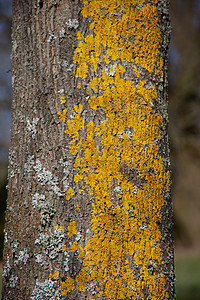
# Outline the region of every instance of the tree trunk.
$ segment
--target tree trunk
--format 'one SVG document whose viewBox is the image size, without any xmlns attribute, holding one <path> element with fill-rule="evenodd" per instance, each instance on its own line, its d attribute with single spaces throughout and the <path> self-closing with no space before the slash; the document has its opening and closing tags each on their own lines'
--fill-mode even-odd
<svg viewBox="0 0 200 300">
<path fill-rule="evenodd" d="M 125 299 L 175 299 L 174 284 L 172 222 L 172 211 L 170 193 L 170 175 L 167 130 L 167 53 L 169 38 L 168 0 L 135 1 L 67 0 L 35 1 L 13 0 L 13 40 L 12 63 L 13 81 L 12 130 L 5 237 L 3 284 L 3 299 Z"/>
</svg>

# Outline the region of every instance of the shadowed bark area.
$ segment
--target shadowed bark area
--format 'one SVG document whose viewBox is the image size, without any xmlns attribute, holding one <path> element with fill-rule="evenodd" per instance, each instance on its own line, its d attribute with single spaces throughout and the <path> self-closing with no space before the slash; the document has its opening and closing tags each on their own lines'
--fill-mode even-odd
<svg viewBox="0 0 200 300">
<path fill-rule="evenodd" d="M 172 217 L 170 191 L 170 174 L 167 133 L 167 53 L 169 37 L 168 1 L 110 1 L 61 1 L 13 1 L 13 46 L 12 58 L 13 78 L 12 135 L 10 155 L 9 188 L 4 256 L 3 299 L 174 299 L 173 243 L 172 234 Z"/>
</svg>

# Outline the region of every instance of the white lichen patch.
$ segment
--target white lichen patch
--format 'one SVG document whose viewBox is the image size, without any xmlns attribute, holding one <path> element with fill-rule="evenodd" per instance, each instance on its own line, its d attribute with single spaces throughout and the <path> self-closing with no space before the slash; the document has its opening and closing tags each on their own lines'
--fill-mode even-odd
<svg viewBox="0 0 200 300">
<path fill-rule="evenodd" d="M 56 195 L 60 196 L 64 196 L 64 192 L 62 192 L 58 186 L 59 182 L 58 178 L 54 175 L 48 170 L 47 169 L 42 167 L 41 161 L 38 159 L 36 159 L 36 162 L 33 168 L 35 170 L 38 182 L 42 185 L 42 186 L 47 185 L 49 186 L 51 190 L 53 190 Z"/>
<path fill-rule="evenodd" d="M 36 279 L 36 283 L 31 295 L 30 300 L 35 300 L 46 299 L 53 300 L 57 299 L 61 299 L 61 291 L 59 288 L 55 287 L 54 288 L 55 282 L 51 280 L 45 280 L 44 282 L 40 282 L 40 281 Z"/>
<path fill-rule="evenodd" d="M 35 261 L 42 266 L 44 265 L 44 259 L 42 255 L 41 254 L 37 254 L 36 256 L 35 254 Z"/>
<path fill-rule="evenodd" d="M 65 32 L 66 34 L 65 29 L 66 28 L 61 28 L 61 31 L 60 29 L 59 34 L 60 38 L 64 38 L 65 36 Z"/>
<path fill-rule="evenodd" d="M 116 186 L 114 189 L 114 191 L 121 195 L 124 193 L 121 191 L 121 187 L 120 186 Z"/>
<path fill-rule="evenodd" d="M 74 64 L 70 64 L 66 71 L 69 72 L 73 70 Z"/>
<path fill-rule="evenodd" d="M 40 118 L 33 118 L 32 122 L 31 120 L 27 118 L 27 127 L 28 131 L 32 134 L 31 135 L 33 139 L 35 137 L 37 133 L 37 129 L 36 127 L 38 123 L 39 119 Z"/>
<path fill-rule="evenodd" d="M 11 275 L 11 277 L 9 279 L 9 283 L 11 288 L 15 288 L 16 286 L 17 280 L 18 282 L 18 277 L 13 275 Z"/>
<path fill-rule="evenodd" d="M 137 194 L 138 189 L 139 188 L 135 186 L 133 190 L 131 191 L 135 194 Z"/>
<path fill-rule="evenodd" d="M 64 267 L 64 269 L 67 273 L 69 270 L 69 266 L 70 256 L 66 251 L 65 253 Z"/>
<path fill-rule="evenodd" d="M 119 133 L 118 134 L 118 138 L 122 139 L 126 138 L 125 137 L 126 134 L 128 138 L 131 139 L 133 135 L 133 134 L 130 130 L 126 130 L 126 131 Z"/>
<path fill-rule="evenodd" d="M 65 93 L 64 89 L 60 89 L 59 91 L 58 89 L 58 94 L 60 94 L 60 96 L 63 96 L 61 95 Z"/>
<path fill-rule="evenodd" d="M 69 64 L 68 61 L 64 60 L 61 62 L 61 66 L 64 68 L 68 68 Z"/>
<path fill-rule="evenodd" d="M 75 240 L 78 241 L 80 240 L 82 236 L 80 232 L 77 232 Z"/>
<path fill-rule="evenodd" d="M 4 265 L 3 273 L 2 274 L 3 277 L 8 277 L 9 274 L 11 270 L 10 259 L 9 261 L 9 257 L 7 254 L 7 259 L 5 264 Z"/>
<path fill-rule="evenodd" d="M 29 256 L 28 251 L 25 247 L 24 250 L 21 250 L 19 251 L 18 262 L 22 262 L 26 265 L 27 262 L 29 258 Z"/>
<path fill-rule="evenodd" d="M 141 230 L 145 230 L 143 229 L 148 228 L 148 226 L 146 222 L 142 222 L 141 226 L 140 227 Z"/>
<path fill-rule="evenodd" d="M 56 228 L 55 230 L 54 228 L 54 232 L 51 236 L 47 234 L 41 233 L 40 234 L 38 238 L 38 239 L 35 240 L 35 245 L 40 245 L 45 249 L 46 253 L 47 256 L 51 259 L 55 259 L 58 255 L 58 253 L 61 253 L 64 245 L 64 233 L 60 228 Z"/>
<path fill-rule="evenodd" d="M 61 158 L 59 162 L 62 167 L 63 167 L 63 171 L 64 175 L 62 180 L 63 186 L 63 192 L 66 192 L 69 188 L 70 186 L 69 179 L 68 179 L 70 174 L 69 163 L 68 161 L 65 161 Z"/>
<path fill-rule="evenodd" d="M 79 23 L 77 19 L 70 19 L 66 22 L 66 26 L 67 25 L 69 29 L 77 29 L 79 25 Z"/>
<path fill-rule="evenodd" d="M 106 67 L 104 69 L 107 75 L 111 76 L 115 76 L 113 75 L 117 72 L 116 71 L 117 64 L 116 63 L 114 64 L 110 64 L 106 65 Z"/>
<path fill-rule="evenodd" d="M 26 163 L 24 165 L 24 169 L 26 173 L 27 173 L 31 172 L 34 165 L 34 156 L 32 155 L 33 156 L 28 156 Z"/>
<path fill-rule="evenodd" d="M 35 193 L 32 197 L 32 204 L 34 208 L 38 207 L 38 205 L 40 201 L 44 201 L 45 199 L 45 195 L 37 193 Z"/>
<path fill-rule="evenodd" d="M 48 34 L 49 34 L 49 36 L 47 42 L 51 42 L 52 40 L 56 38 L 54 34 L 55 33 L 50 30 Z"/>
<path fill-rule="evenodd" d="M 8 241 L 8 235 L 6 231 L 5 230 L 4 228 L 4 243 L 7 243 Z"/>
</svg>

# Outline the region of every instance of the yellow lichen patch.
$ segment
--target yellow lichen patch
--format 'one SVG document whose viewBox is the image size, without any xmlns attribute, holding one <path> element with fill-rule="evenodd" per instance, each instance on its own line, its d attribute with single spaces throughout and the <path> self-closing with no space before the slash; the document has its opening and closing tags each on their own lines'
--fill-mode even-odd
<svg viewBox="0 0 200 300">
<path fill-rule="evenodd" d="M 101 78 L 98 78 L 94 77 L 92 81 L 90 83 L 90 88 L 94 90 L 94 91 L 98 91 L 100 82 L 101 82 Z"/>
<path fill-rule="evenodd" d="M 61 96 L 60 99 L 64 105 L 65 102 L 66 104 L 66 96 Z"/>
<path fill-rule="evenodd" d="M 76 240 L 72 245 L 71 247 L 71 251 L 74 252 L 77 250 L 78 250 L 79 246 L 78 248 L 78 244 Z"/>
<path fill-rule="evenodd" d="M 72 277 L 66 277 L 68 278 L 64 281 L 61 281 L 61 285 L 60 287 L 62 292 L 62 296 L 64 296 L 68 294 L 69 292 L 73 291 L 75 286 L 74 283 L 74 279 L 70 278 Z"/>
<path fill-rule="evenodd" d="M 67 235 L 70 237 L 71 237 L 75 234 L 77 234 L 76 228 L 75 221 L 73 221 L 69 223 L 68 227 L 68 231 Z"/>
<path fill-rule="evenodd" d="M 82 88 L 81 87 L 81 82 L 79 82 L 77 86 L 78 89 Z"/>
<path fill-rule="evenodd" d="M 57 225 L 53 227 L 56 229 L 59 229 L 63 231 L 64 233 L 64 230 L 62 226 Z"/>
<path fill-rule="evenodd" d="M 78 257 L 83 258 L 85 257 L 85 252 L 82 246 L 79 245 L 79 252 Z"/>
<path fill-rule="evenodd" d="M 81 115 L 82 107 L 81 103 L 80 105 L 76 105 L 74 108 L 75 113 L 75 117 L 72 119 L 67 121 L 68 129 L 66 132 L 69 136 L 74 136 L 74 138 L 76 141 L 79 137 L 79 132 L 84 126 L 84 121 Z"/>
<path fill-rule="evenodd" d="M 89 276 L 85 270 L 83 268 L 76 277 L 76 280 L 77 288 L 79 291 L 83 291 L 83 293 L 86 289 L 86 285 L 89 281 Z"/>
<path fill-rule="evenodd" d="M 75 105 L 74 108 L 75 112 L 80 113 L 81 113 L 83 108 L 82 104 L 78 104 L 80 105 Z"/>
<path fill-rule="evenodd" d="M 83 108 L 80 104 L 73 107 L 74 117 L 67 121 L 67 134 L 71 138 L 70 151 L 75 157 L 74 166 L 77 170 L 73 183 L 80 185 L 85 184 L 92 201 L 92 228 L 93 234 L 88 241 L 84 249 L 76 241 L 71 245 L 71 252 L 78 251 L 79 255 L 83 260 L 83 265 L 75 280 L 76 289 L 84 292 L 91 283 L 95 283 L 96 291 L 95 300 L 101 295 L 107 299 L 143 299 L 145 289 L 148 299 L 169 299 L 166 291 L 162 255 L 160 247 L 161 233 L 158 225 L 162 219 L 161 210 L 164 204 L 163 191 L 170 188 L 170 173 L 165 171 L 166 163 L 160 155 L 160 144 L 162 139 L 163 115 L 157 110 L 153 109 L 153 105 L 157 100 L 157 91 L 153 81 L 149 79 L 152 75 L 162 79 L 163 73 L 163 64 L 160 52 L 161 33 L 158 25 L 157 0 L 148 1 L 138 0 L 133 1 L 129 0 L 106 1 L 96 0 L 83 0 L 83 16 L 91 21 L 89 33 L 85 37 L 83 32 L 76 32 L 79 43 L 75 51 L 73 60 L 77 67 L 75 73 L 79 80 L 88 83 L 86 92 L 89 96 L 88 104 L 91 110 L 103 111 L 105 117 L 103 121 L 97 122 L 90 120 L 85 122 L 82 115 Z M 68 236 L 72 237 L 76 232 L 75 220 L 68 225 Z M 140 78 L 140 71 L 148 75 L 146 81 Z M 132 74 L 135 78 L 127 75 L 127 70 L 132 70 Z M 102 66 L 98 63 L 103 61 Z"/>
<path fill-rule="evenodd" d="M 65 196 L 66 194 L 66 200 L 68 200 L 74 195 L 75 195 L 72 188 L 71 187 L 66 191 Z"/>
<path fill-rule="evenodd" d="M 49 278 L 50 280 L 54 280 L 58 278 L 59 278 L 59 272 L 57 270 L 53 273 L 54 274 L 50 273 Z"/>
<path fill-rule="evenodd" d="M 66 115 L 67 111 L 65 108 L 62 113 L 60 112 L 56 113 L 60 116 L 60 120 L 63 122 L 66 122 L 67 116 Z"/>
<path fill-rule="evenodd" d="M 62 251 L 63 252 L 65 252 L 67 249 L 66 245 L 64 244 Z"/>
</svg>

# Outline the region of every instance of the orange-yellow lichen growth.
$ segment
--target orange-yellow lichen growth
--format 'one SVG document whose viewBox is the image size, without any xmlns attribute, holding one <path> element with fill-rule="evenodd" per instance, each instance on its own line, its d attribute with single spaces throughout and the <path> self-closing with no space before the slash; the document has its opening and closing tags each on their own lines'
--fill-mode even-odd
<svg viewBox="0 0 200 300">
<path fill-rule="evenodd" d="M 71 139 L 70 151 L 75 157 L 74 166 L 77 170 L 74 180 L 74 184 L 79 186 L 85 184 L 92 200 L 92 228 L 93 234 L 83 249 L 78 242 L 73 242 L 71 248 L 72 253 L 76 251 L 83 260 L 83 266 L 74 281 L 68 277 L 67 281 L 71 287 L 68 291 L 72 291 L 72 287 L 84 292 L 92 282 L 96 284 L 95 299 L 101 296 L 107 299 L 144 299 L 143 290 L 147 291 L 148 299 L 169 299 L 165 287 L 165 280 L 163 268 L 162 253 L 159 245 L 161 238 L 161 233 L 158 225 L 162 218 L 161 210 L 164 204 L 163 191 L 168 190 L 170 185 L 170 173 L 165 171 L 166 163 L 160 155 L 159 142 L 162 138 L 163 116 L 151 105 L 157 101 L 156 86 L 147 80 L 149 74 L 163 78 L 163 65 L 159 47 L 161 40 L 161 33 L 158 25 L 157 0 L 134 0 L 120 1 L 83 0 L 83 16 L 91 20 L 89 33 L 85 36 L 81 31 L 77 32 L 78 46 L 75 51 L 73 60 L 77 67 L 74 75 L 83 83 L 88 82 L 87 89 L 89 109 L 102 111 L 105 117 L 101 122 L 85 121 L 83 117 L 83 108 L 80 104 L 73 107 L 73 118 L 67 120 L 67 128 L 66 132 Z M 77 233 L 75 221 L 69 223 L 67 236 L 72 237 Z M 137 79 L 137 85 L 129 74 L 132 69 Z M 146 80 L 140 80 L 140 71 L 148 75 Z M 61 289 L 67 291 L 62 282 Z"/>
<path fill-rule="evenodd" d="M 56 113 L 60 116 L 60 120 L 65 123 L 67 118 L 66 114 L 67 112 L 67 111 L 65 108 L 62 113 L 60 112 Z"/>
<path fill-rule="evenodd" d="M 66 194 L 66 200 L 69 200 L 74 194 L 75 196 L 75 194 L 72 188 L 71 187 L 66 191 L 65 196 Z"/>
<path fill-rule="evenodd" d="M 71 237 L 75 234 L 77 233 L 76 228 L 75 221 L 73 221 L 69 223 L 68 227 L 68 231 L 67 235 L 70 237 Z"/>
<path fill-rule="evenodd" d="M 74 109 L 75 115 L 72 119 L 67 121 L 67 124 L 68 128 L 66 132 L 69 136 L 73 136 L 75 140 L 78 140 L 79 136 L 79 132 L 84 126 L 84 121 L 81 115 L 82 109 L 83 107 L 80 103 L 79 105 L 75 105 Z"/>
<path fill-rule="evenodd" d="M 63 231 L 64 233 L 64 230 L 62 226 L 57 225 L 53 227 L 56 229 L 59 229 Z"/>
<path fill-rule="evenodd" d="M 76 241 L 72 244 L 71 249 L 71 251 L 74 252 L 79 249 L 77 241 Z"/>
<path fill-rule="evenodd" d="M 50 273 L 49 278 L 50 280 L 54 280 L 58 278 L 59 278 L 59 272 L 57 270 L 53 273 L 54 274 Z"/>
<path fill-rule="evenodd" d="M 67 103 L 66 102 L 66 96 L 61 96 L 60 99 L 63 104 Z"/>
<path fill-rule="evenodd" d="M 75 287 L 74 283 L 74 279 L 70 277 L 66 277 L 68 278 L 64 281 L 61 281 L 61 285 L 60 287 L 62 292 L 62 296 L 66 296 L 69 292 L 73 291 Z"/>
<path fill-rule="evenodd" d="M 65 244 L 64 245 L 62 249 L 62 252 L 64 252 L 68 249 L 67 248 Z"/>
<path fill-rule="evenodd" d="M 81 82 L 79 82 L 77 86 L 78 89 L 82 88 L 81 87 Z"/>
</svg>

